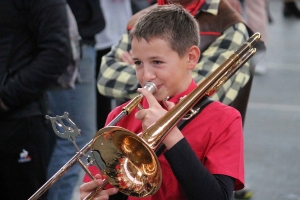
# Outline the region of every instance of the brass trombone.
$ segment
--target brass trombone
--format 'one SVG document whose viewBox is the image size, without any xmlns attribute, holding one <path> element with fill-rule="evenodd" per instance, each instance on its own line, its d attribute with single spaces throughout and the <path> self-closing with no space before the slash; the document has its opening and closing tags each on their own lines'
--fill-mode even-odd
<svg viewBox="0 0 300 200">
<path fill-rule="evenodd" d="M 124 108 L 121 114 L 109 124 L 97 132 L 92 140 L 76 153 L 76 155 L 69 161 L 51 178 L 29 199 L 32 200 L 37 199 L 67 171 L 72 166 L 78 161 L 85 171 L 93 179 L 95 179 L 80 159 L 84 155 L 91 150 L 91 157 L 88 164 L 93 164 L 97 166 L 101 173 L 105 178 L 104 185 L 100 187 L 85 198 L 90 199 L 108 183 L 119 189 L 119 191 L 127 195 L 139 197 L 146 197 L 152 195 L 159 189 L 162 178 L 160 165 L 157 157 L 155 151 L 165 137 L 193 107 L 205 96 L 211 96 L 239 69 L 256 53 L 255 45 L 260 39 L 260 33 L 255 33 L 236 51 L 210 75 L 197 86 L 194 91 L 184 98 L 155 123 L 138 135 L 127 130 L 121 127 L 114 126 L 122 117 L 129 114 L 139 103 L 143 97 L 140 94 L 127 105 L 131 104 L 128 108 Z M 155 92 L 156 87 L 150 84 L 145 86 L 150 92 Z"/>
</svg>

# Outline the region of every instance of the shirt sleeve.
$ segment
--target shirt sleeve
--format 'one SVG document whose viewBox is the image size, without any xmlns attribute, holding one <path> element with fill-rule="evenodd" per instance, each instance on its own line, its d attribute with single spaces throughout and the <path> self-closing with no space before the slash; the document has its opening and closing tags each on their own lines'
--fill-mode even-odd
<svg viewBox="0 0 300 200">
<path fill-rule="evenodd" d="M 224 175 L 220 174 L 212 175 L 205 167 L 198 158 L 188 143 L 186 139 L 183 139 L 174 146 L 164 154 L 170 165 L 174 174 L 184 191 L 188 199 L 202 199 L 229 200 L 233 192 L 235 179 L 231 177 Z"/>
<path fill-rule="evenodd" d="M 117 99 L 124 99 L 126 100 L 131 99 L 137 95 L 137 88 L 139 87 L 139 83 L 136 77 L 135 66 L 126 63 L 121 61 L 120 57 L 123 53 L 125 51 L 129 52 L 131 49 L 131 42 L 129 37 L 129 33 L 128 31 L 123 34 L 121 39 L 118 44 L 113 46 L 111 51 L 107 55 L 103 56 L 100 68 L 97 84 L 99 92 L 103 95 Z"/>
<path fill-rule="evenodd" d="M 238 23 L 228 28 L 220 37 L 219 37 L 203 52 L 201 52 L 201 58 L 195 69 L 192 71 L 192 75 L 196 82 L 198 84 L 207 77 L 227 59 L 249 38 L 248 32 L 244 23 Z M 248 62 L 244 66 L 239 69 L 226 83 L 222 85 L 219 89 L 212 97 L 213 100 L 219 101 L 225 104 L 229 105 L 236 97 L 240 89 L 249 81 L 250 77 L 250 67 Z"/>
</svg>

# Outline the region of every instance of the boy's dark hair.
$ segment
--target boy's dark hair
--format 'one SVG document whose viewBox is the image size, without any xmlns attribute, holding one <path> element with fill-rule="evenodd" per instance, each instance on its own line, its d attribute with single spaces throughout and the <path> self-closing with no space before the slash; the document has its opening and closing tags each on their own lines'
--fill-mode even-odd
<svg viewBox="0 0 300 200">
<path fill-rule="evenodd" d="M 139 19 L 131 31 L 130 34 L 131 41 L 134 37 L 139 40 L 143 38 L 147 41 L 151 40 L 153 38 L 159 38 L 164 40 L 168 42 L 173 50 L 177 52 L 179 56 L 183 56 L 190 47 L 194 45 L 199 46 L 200 40 L 200 31 L 199 26 L 195 18 L 186 10 L 182 6 L 178 4 L 169 4 L 155 7 L 149 11 Z"/>
</svg>

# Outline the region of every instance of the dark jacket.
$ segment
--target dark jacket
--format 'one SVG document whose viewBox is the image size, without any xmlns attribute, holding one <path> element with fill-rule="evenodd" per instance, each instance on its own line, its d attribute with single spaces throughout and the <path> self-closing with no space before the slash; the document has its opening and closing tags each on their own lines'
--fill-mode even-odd
<svg viewBox="0 0 300 200">
<path fill-rule="evenodd" d="M 66 0 L 0 0 L 0 98 L 10 109 L 8 113 L 0 112 L 0 117 L 19 117 L 43 114 L 40 102 L 44 102 L 43 95 L 47 88 L 57 81 L 58 77 L 65 71 L 70 61 L 70 57 L 71 53 L 69 44 L 70 44 L 66 11 Z"/>
<path fill-rule="evenodd" d="M 90 44 L 94 44 L 95 40 L 94 36 L 103 30 L 105 26 L 105 22 L 103 14 L 101 9 L 99 0 L 67 0 L 68 3 L 74 15 L 77 22 L 79 33 L 82 39 L 82 43 Z"/>
</svg>

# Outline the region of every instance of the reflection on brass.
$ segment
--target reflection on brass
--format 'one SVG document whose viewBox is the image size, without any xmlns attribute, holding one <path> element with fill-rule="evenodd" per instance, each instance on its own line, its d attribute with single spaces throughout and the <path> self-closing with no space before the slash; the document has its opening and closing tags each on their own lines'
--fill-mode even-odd
<svg viewBox="0 0 300 200">
<path fill-rule="evenodd" d="M 134 133 L 129 132 L 124 128 L 113 126 L 102 128 L 95 136 L 92 147 L 92 150 L 97 150 L 100 154 L 101 158 L 105 161 L 106 167 L 104 170 L 100 170 L 102 174 L 106 174 L 108 182 L 114 186 L 119 188 L 120 191 L 128 195 L 142 197 L 146 195 L 147 196 L 154 194 L 159 187 L 161 182 L 160 174 L 161 170 L 159 163 L 152 149 L 139 137 Z M 110 140 L 107 140 L 107 135 L 109 135 Z"/>
</svg>

